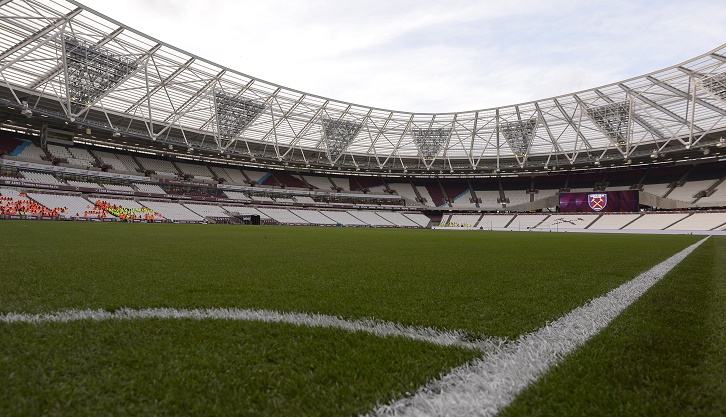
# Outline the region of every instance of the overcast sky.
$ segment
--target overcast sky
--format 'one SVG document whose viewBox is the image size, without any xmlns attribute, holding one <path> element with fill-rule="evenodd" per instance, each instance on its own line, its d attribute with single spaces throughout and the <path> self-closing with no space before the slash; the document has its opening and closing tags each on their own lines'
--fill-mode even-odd
<svg viewBox="0 0 726 417">
<path fill-rule="evenodd" d="M 80 0 L 83 4 L 160 40 L 246 74 L 298 90 L 363 105 L 411 112 L 446 112 L 489 108 L 549 97 L 614 82 L 666 67 L 709 51 L 726 42 L 726 7 L 722 0 L 696 1 L 502 0 L 473 1 L 443 0 L 228 0 Z"/>
</svg>

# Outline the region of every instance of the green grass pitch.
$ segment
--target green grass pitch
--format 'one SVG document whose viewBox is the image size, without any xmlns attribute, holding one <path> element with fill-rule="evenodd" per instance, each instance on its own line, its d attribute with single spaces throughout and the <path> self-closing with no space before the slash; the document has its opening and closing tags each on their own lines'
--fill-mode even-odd
<svg viewBox="0 0 726 417">
<path fill-rule="evenodd" d="M 230 307 L 318 313 L 351 319 L 374 318 L 403 324 L 465 331 L 473 337 L 496 336 L 512 339 L 537 328 L 630 279 L 698 240 L 695 236 L 599 235 L 567 233 L 457 232 L 422 230 L 290 227 L 252 227 L 0 221 L 0 313 L 38 313 L 77 309 L 105 309 L 161 307 L 190 308 Z M 0 325 L 0 415 L 355 415 L 399 397 L 481 353 L 461 348 L 445 348 L 397 337 L 384 338 L 335 330 L 249 322 L 152 319 L 148 320 Z M 633 414 L 647 406 L 624 394 L 628 385 L 674 372 L 668 366 L 685 367 L 688 381 L 681 399 L 653 384 L 642 387 L 651 407 L 642 410 L 678 409 L 723 413 L 726 406 L 717 388 L 724 377 L 725 313 L 723 306 L 726 238 L 712 238 L 603 332 L 523 394 L 505 414 L 564 414 L 557 404 L 568 403 L 567 413 L 591 415 L 589 390 L 569 395 L 561 389 L 584 368 L 607 369 L 623 349 L 636 351 L 625 358 L 626 370 L 604 379 L 604 398 L 595 402 L 602 415 L 622 397 Z M 687 341 L 709 347 L 699 350 L 706 364 L 697 369 L 689 365 L 693 352 Z M 649 353 L 651 339 L 642 340 L 643 330 L 658 340 L 662 348 Z M 638 352 L 655 355 L 645 373 Z M 683 323 L 689 330 L 670 332 L 662 323 Z M 700 388 L 719 401 L 693 399 Z M 659 362 L 659 353 L 675 359 Z M 701 384 L 698 375 L 708 375 Z"/>
</svg>

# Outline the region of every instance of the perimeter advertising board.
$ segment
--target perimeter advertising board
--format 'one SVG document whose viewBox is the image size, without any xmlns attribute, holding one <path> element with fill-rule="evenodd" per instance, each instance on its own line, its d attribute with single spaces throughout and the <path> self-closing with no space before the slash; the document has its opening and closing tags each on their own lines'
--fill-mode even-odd
<svg viewBox="0 0 726 417">
<path fill-rule="evenodd" d="M 628 191 L 594 192 L 582 193 L 561 193 L 559 208 L 560 212 L 587 212 L 591 213 L 606 212 L 637 212 L 639 204 L 639 192 L 630 190 Z"/>
</svg>

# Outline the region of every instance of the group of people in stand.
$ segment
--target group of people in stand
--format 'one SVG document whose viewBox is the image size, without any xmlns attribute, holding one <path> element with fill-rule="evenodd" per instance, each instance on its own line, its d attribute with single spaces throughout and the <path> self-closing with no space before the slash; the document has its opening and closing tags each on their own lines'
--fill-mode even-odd
<svg viewBox="0 0 726 417">
<path fill-rule="evenodd" d="M 113 205 L 105 201 L 97 200 L 93 209 L 102 211 L 105 213 L 107 212 L 123 220 L 140 220 L 151 221 L 164 219 L 159 213 L 156 213 L 152 210 L 144 207 L 138 208 L 130 208 L 117 205 Z"/>
<path fill-rule="evenodd" d="M 68 213 L 68 207 L 61 207 L 49 208 L 28 198 L 24 193 L 20 193 L 16 197 L 4 196 L 0 195 L 0 215 L 17 216 L 33 216 L 59 218 L 63 215 L 69 215 L 72 217 L 90 217 L 102 219 L 108 218 L 112 215 L 122 220 L 140 220 L 151 221 L 164 219 L 161 215 L 150 209 L 144 207 L 138 208 L 129 208 L 111 204 L 105 201 L 97 200 L 94 204 L 94 206 L 88 205 L 83 213 Z"/>
<path fill-rule="evenodd" d="M 25 194 L 18 194 L 18 200 L 12 197 L 0 196 L 0 215 L 19 215 L 23 216 L 28 215 L 46 217 L 59 217 L 64 208 L 56 208 L 50 209 L 30 199 L 26 198 Z"/>
</svg>

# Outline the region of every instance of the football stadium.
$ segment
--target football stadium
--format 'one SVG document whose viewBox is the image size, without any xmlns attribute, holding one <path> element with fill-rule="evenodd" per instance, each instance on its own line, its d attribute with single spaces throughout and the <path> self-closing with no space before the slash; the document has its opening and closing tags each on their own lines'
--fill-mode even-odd
<svg viewBox="0 0 726 417">
<path fill-rule="evenodd" d="M 655 72 L 564 95 L 500 107 L 449 113 L 420 113 L 369 107 L 274 84 L 187 52 L 72 0 L 0 0 L 0 415 L 295 415 L 316 416 L 725 415 L 726 403 L 726 45 Z"/>
</svg>

